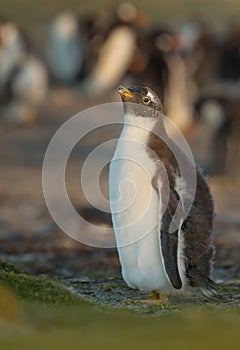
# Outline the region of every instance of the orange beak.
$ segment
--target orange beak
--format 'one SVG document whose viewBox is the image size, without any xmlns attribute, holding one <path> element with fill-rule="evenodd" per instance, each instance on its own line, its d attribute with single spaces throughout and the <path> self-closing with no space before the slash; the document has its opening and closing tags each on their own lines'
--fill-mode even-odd
<svg viewBox="0 0 240 350">
<path fill-rule="evenodd" d="M 119 86 L 118 91 L 121 96 L 121 97 L 130 98 L 134 97 L 134 95 L 131 91 L 126 88 L 122 86 Z"/>
</svg>

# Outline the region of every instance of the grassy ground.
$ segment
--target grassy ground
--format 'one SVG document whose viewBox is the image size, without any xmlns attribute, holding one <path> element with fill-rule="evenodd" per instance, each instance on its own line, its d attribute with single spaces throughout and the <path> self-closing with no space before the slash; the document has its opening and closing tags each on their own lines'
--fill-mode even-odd
<svg viewBox="0 0 240 350">
<path fill-rule="evenodd" d="M 27 302 L 51 304 L 54 305 L 68 305 L 79 304 L 80 298 L 75 295 L 62 286 L 56 281 L 42 276 L 32 276 L 17 269 L 13 265 L 6 263 L 1 262 L 0 280 L 9 286 L 15 292 L 18 297 Z"/>
<path fill-rule="evenodd" d="M 44 28 L 47 23 L 55 14 L 64 10 L 72 10 L 78 13 L 82 14 L 90 11 L 107 10 L 111 9 L 117 1 L 111 0 L 103 0 L 99 1 L 95 0 L 90 0 L 86 2 L 75 0 L 64 0 L 54 1 L 42 0 L 41 2 L 34 0 L 1 0 L 1 16 L 13 19 L 26 29 L 32 28 L 36 30 L 38 28 Z M 146 0 L 132 0 L 131 2 L 136 4 L 147 12 L 152 17 L 155 22 L 161 21 L 175 25 L 182 23 L 189 15 L 196 14 L 202 14 L 212 21 L 216 25 L 223 25 L 227 21 L 231 21 L 232 17 L 236 14 L 239 9 L 239 0 L 217 0 L 210 2 L 206 0 L 170 0 L 161 2 L 154 0 L 144 1 Z"/>
<path fill-rule="evenodd" d="M 236 306 L 227 305 L 223 307 L 216 304 L 206 304 L 206 303 L 187 305 L 170 304 L 166 306 L 140 306 L 142 310 L 140 315 L 130 309 L 124 307 L 117 309 L 105 306 L 98 302 L 87 302 L 80 295 L 76 293 L 77 289 L 72 291 L 67 289 L 67 285 L 41 276 L 35 277 L 27 274 L 6 263 L 1 263 L 0 274 L 0 349 L 39 349 L 48 348 L 61 350 L 70 346 L 74 348 L 86 347 L 90 349 L 97 347 L 101 349 L 111 347 L 118 349 L 123 348 L 137 347 L 140 349 L 160 347 L 166 349 L 199 349 L 217 347 L 221 349 L 233 346 L 237 349 L 240 344 L 239 334 L 240 320 L 240 309 Z M 103 289 L 112 291 L 117 288 L 124 289 L 121 283 L 111 282 L 103 284 Z M 228 289 L 228 293 L 236 293 L 236 289 Z"/>
<path fill-rule="evenodd" d="M 240 344 L 239 339 L 239 314 L 235 313 L 224 315 L 221 313 L 210 314 L 204 313 L 196 314 L 190 313 L 169 319 L 160 319 L 136 318 L 136 316 L 124 313 L 102 313 L 95 311 L 90 312 L 82 308 L 78 308 L 70 312 L 53 308 L 48 308 L 48 318 L 42 316 L 38 314 L 38 322 L 34 321 L 33 325 L 24 328 L 20 328 L 13 338 L 11 333 L 2 335 L 0 341 L 1 349 L 41 349 L 45 348 L 49 349 L 84 348 L 91 349 L 95 348 L 102 349 L 110 348 L 119 349 L 127 349 L 131 348 L 146 349 L 156 348 L 171 349 L 193 349 L 197 350 L 215 348 L 221 349 L 230 348 L 237 349 Z M 64 317 L 64 323 L 59 323 L 58 320 Z M 33 309 L 31 309 L 33 318 L 34 313 Z"/>
<path fill-rule="evenodd" d="M 38 321 L 35 320 L 36 315 L 33 308 L 30 309 L 32 324 L 24 327 L 19 327 L 13 338 L 10 327 L 8 335 L 6 332 L 1 336 L 0 343 L 2 349 L 49 349 L 84 348 L 91 349 L 95 348 L 102 349 L 112 348 L 117 349 L 127 349 L 131 348 L 146 349 L 158 348 L 169 349 L 208 349 L 213 348 L 224 349 L 228 347 L 237 349 L 240 344 L 238 336 L 240 323 L 239 320 L 239 314 L 233 312 L 224 315 L 220 313 L 208 314 L 207 312 L 198 314 L 190 313 L 172 318 L 159 319 L 147 318 L 138 318 L 134 315 L 116 312 L 111 314 L 97 311 L 90 311 L 79 307 L 71 311 L 67 310 L 52 308 L 47 309 L 48 316 L 44 313 L 38 314 Z M 59 320 L 64 320 L 64 322 L 59 322 Z"/>
</svg>

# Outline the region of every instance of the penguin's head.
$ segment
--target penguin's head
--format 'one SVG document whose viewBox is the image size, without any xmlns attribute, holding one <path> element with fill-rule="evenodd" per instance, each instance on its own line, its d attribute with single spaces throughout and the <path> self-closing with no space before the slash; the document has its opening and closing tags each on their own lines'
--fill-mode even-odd
<svg viewBox="0 0 240 350">
<path fill-rule="evenodd" d="M 155 92 L 148 87 L 135 85 L 134 86 L 127 88 L 120 86 L 118 90 L 124 104 L 124 105 L 128 104 L 127 110 L 130 109 L 137 114 L 142 111 L 146 110 L 148 108 L 142 108 L 141 110 L 141 106 L 148 107 L 153 110 L 163 113 L 163 109 L 162 104 L 159 98 Z"/>
<path fill-rule="evenodd" d="M 125 131 L 127 127 L 130 132 L 130 138 L 132 137 L 136 140 L 146 144 L 154 133 L 157 139 L 162 139 L 163 136 L 166 137 L 166 132 L 164 122 L 163 110 L 161 102 L 157 94 L 147 87 L 135 85 L 129 88 L 126 88 L 122 86 L 119 87 L 119 93 L 122 99 L 124 108 L 124 119 Z"/>
</svg>

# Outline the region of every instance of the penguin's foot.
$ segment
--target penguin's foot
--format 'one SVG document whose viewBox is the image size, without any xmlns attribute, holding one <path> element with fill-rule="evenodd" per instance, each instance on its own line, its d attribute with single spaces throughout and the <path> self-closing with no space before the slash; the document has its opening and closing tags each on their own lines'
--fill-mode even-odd
<svg viewBox="0 0 240 350">
<path fill-rule="evenodd" d="M 150 297 L 149 299 L 141 300 L 137 300 L 133 301 L 136 303 L 140 303 L 152 305 L 163 305 L 167 304 L 169 300 L 168 296 L 164 295 L 162 295 L 158 292 L 157 291 L 153 291 L 150 293 Z"/>
</svg>

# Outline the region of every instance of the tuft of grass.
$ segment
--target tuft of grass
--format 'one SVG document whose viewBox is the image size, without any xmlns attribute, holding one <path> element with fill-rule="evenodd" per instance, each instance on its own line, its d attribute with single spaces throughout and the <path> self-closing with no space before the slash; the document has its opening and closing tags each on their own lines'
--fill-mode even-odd
<svg viewBox="0 0 240 350">
<path fill-rule="evenodd" d="M 12 272 L 16 274 L 21 274 L 22 272 L 22 270 L 18 269 L 15 265 L 11 264 L 11 263 L 0 260 L 0 273 L 1 271 L 8 272 Z"/>
<path fill-rule="evenodd" d="M 44 276 L 32 276 L 16 268 L 14 265 L 0 261 L 0 282 L 10 287 L 20 299 L 26 302 L 32 302 L 48 304 L 59 305 L 70 305 L 86 303 L 78 296 L 73 293 L 64 285 L 53 279 L 50 279 Z"/>
</svg>

